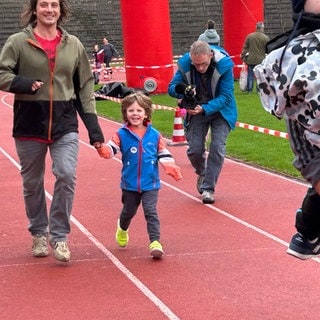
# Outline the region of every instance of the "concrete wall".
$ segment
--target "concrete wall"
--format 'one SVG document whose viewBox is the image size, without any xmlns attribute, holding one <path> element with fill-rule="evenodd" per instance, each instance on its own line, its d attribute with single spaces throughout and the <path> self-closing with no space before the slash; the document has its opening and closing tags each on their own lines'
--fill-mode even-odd
<svg viewBox="0 0 320 320">
<path fill-rule="evenodd" d="M 90 54 L 92 46 L 96 43 L 101 43 L 102 37 L 107 37 L 110 43 L 114 44 L 122 56 L 123 55 L 120 4 L 120 0 L 97 0 L 93 1 L 81 0 L 69 0 L 73 11 L 73 15 L 69 22 L 64 26 L 69 32 L 78 36 Z M 207 20 L 212 18 L 216 23 L 216 28 L 220 35 L 223 43 L 223 23 L 222 0 L 170 0 L 171 27 L 173 46 L 173 55 L 180 55 L 189 49 L 191 43 L 196 40 L 203 31 Z M 291 16 L 291 1 L 287 0 L 265 0 L 265 31 L 271 38 L 280 33 L 292 27 Z M 21 10 L 25 0 L 0 0 L 0 49 L 9 35 L 20 30 L 19 21 Z M 154 37 L 161 35 L 161 30 Z M 157 0 L 153 0 L 156 5 Z"/>
</svg>

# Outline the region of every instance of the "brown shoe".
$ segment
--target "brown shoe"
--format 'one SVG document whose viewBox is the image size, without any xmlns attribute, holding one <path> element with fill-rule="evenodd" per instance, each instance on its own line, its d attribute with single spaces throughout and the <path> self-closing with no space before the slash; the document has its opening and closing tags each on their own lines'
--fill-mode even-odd
<svg viewBox="0 0 320 320">
<path fill-rule="evenodd" d="M 53 247 L 53 252 L 55 257 L 58 261 L 67 262 L 70 260 L 71 254 L 66 241 L 59 241 L 51 243 L 52 249 Z"/>
<path fill-rule="evenodd" d="M 49 254 L 47 240 L 47 235 L 39 234 L 35 234 L 37 235 L 33 235 L 32 241 L 33 239 L 32 249 L 32 253 L 34 257 L 47 257 Z"/>
</svg>

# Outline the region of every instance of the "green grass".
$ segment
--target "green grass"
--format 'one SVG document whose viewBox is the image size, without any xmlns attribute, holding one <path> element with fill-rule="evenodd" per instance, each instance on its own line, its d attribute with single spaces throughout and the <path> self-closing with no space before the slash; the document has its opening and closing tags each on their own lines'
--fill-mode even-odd
<svg viewBox="0 0 320 320">
<path fill-rule="evenodd" d="M 301 178 L 300 174 L 292 165 L 293 155 L 289 145 L 289 140 L 237 127 L 230 134 L 227 141 L 227 156 L 231 158 L 296 178 Z M 235 93 L 238 109 L 238 121 L 245 123 L 279 131 L 286 132 L 286 129 L 284 120 L 279 120 L 272 116 L 263 109 L 258 94 L 248 94 L 241 92 L 237 80 L 235 83 Z M 165 137 L 171 138 L 173 131 L 174 112 L 167 110 L 155 110 L 152 116 L 153 126 L 159 130 Z M 122 122 L 120 108 L 120 104 L 111 101 L 101 100 L 97 102 L 97 110 L 100 115 L 116 121 Z M 176 107 L 176 99 L 171 97 L 166 94 L 149 95 L 154 104 L 173 107 Z"/>
<path fill-rule="evenodd" d="M 273 136 L 237 127 L 231 133 L 227 142 L 227 152 L 228 156 L 265 168 L 290 176 L 297 178 L 301 177 L 299 172 L 292 166 L 293 156 L 288 140 L 283 138 Z M 235 94 L 238 107 L 238 121 L 245 123 L 279 131 L 286 132 L 286 128 L 284 120 L 280 120 L 271 115 L 264 110 L 261 104 L 260 99 L 258 94 L 249 94 L 241 92 L 239 88 L 238 82 L 235 82 Z"/>
</svg>

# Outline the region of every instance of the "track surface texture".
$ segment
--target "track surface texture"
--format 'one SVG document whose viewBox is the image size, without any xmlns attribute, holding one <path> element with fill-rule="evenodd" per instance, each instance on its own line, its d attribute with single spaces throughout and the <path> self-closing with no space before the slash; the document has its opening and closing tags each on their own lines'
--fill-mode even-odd
<svg viewBox="0 0 320 320">
<path fill-rule="evenodd" d="M 70 263 L 58 263 L 51 254 L 46 258 L 34 258 L 31 254 L 31 237 L 27 230 L 27 221 L 24 210 L 19 165 L 11 133 L 13 96 L 0 91 L 0 183 L 1 187 L 0 272 L 1 293 L 0 298 L 0 319 L 11 320 L 19 319 L 74 320 L 90 319 L 95 320 L 114 320 L 121 319 L 136 320 L 173 319 L 194 320 L 198 319 L 249 320 L 319 319 L 320 307 L 318 300 L 320 296 L 319 259 L 302 261 L 286 254 L 288 243 L 295 232 L 294 225 L 295 213 L 306 190 L 307 185 L 241 163 L 226 159 L 216 190 L 214 205 L 203 205 L 196 189 L 196 177 L 186 157 L 186 146 L 169 147 L 182 171 L 183 179 L 177 182 L 161 171 L 162 187 L 160 191 L 158 207 L 161 224 L 161 240 L 166 254 L 161 261 L 153 261 L 149 255 L 146 225 L 141 208 L 129 228 L 130 240 L 127 247 L 119 248 L 115 241 L 116 222 L 121 208 L 120 173 L 121 167 L 120 156 L 110 160 L 102 159 L 89 144 L 86 130 L 80 125 L 80 150 L 77 174 L 77 184 L 72 219 L 72 230 L 68 240 L 72 255 Z M 98 118 L 107 141 L 118 127 L 118 123 Z M 48 156 L 46 175 L 46 187 L 49 206 L 51 201 L 54 180 Z"/>
</svg>

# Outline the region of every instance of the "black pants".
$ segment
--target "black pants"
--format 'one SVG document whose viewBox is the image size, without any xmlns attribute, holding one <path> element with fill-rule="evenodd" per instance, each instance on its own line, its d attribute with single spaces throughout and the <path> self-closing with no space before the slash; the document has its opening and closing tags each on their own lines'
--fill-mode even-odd
<svg viewBox="0 0 320 320">
<path fill-rule="evenodd" d="M 136 192 L 132 191 L 122 190 L 122 199 L 123 207 L 120 216 L 120 225 L 121 229 L 126 230 L 128 229 L 132 219 L 135 215 L 141 202 L 143 208 L 144 214 L 147 224 L 147 231 L 149 236 L 150 242 L 160 239 L 160 224 L 157 212 L 158 190 L 153 190 L 141 192 Z"/>
</svg>

